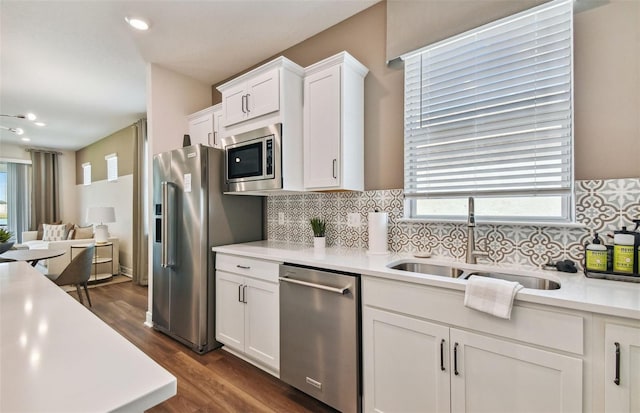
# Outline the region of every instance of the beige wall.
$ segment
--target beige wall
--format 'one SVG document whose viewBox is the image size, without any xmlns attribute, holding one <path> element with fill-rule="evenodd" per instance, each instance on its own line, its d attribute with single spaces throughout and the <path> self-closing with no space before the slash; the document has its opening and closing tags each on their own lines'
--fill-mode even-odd
<svg viewBox="0 0 640 413">
<path fill-rule="evenodd" d="M 105 156 L 116 152 L 118 158 L 118 176 L 129 175 L 133 173 L 134 158 L 133 160 L 136 131 L 136 127 L 131 125 L 116 132 L 86 147 L 76 151 L 76 166 L 75 183 L 78 185 L 83 183 L 83 174 L 82 163 L 91 162 L 92 177 L 92 181 L 101 181 L 107 179 L 107 162 Z"/>
<path fill-rule="evenodd" d="M 640 177 L 640 64 L 640 1 L 613 0 L 610 3 L 576 14 L 575 21 L 575 161 L 576 179 Z M 366 190 L 403 188 L 403 66 L 389 68 L 386 64 L 386 27 L 387 5 L 384 1 L 275 56 L 284 55 L 303 67 L 345 49 L 368 67 L 370 71 L 365 81 L 365 186 Z M 446 3 L 454 14 L 468 15 L 474 2 L 439 2 L 440 11 Z M 417 14 L 421 5 L 427 10 L 433 1 L 409 2 Z M 212 99 L 215 104 L 222 99 L 213 85 Z M 451 32 L 451 27 L 441 25 L 433 29 Z M 433 39 L 443 38 L 440 33 L 432 33 Z"/>
<path fill-rule="evenodd" d="M 640 177 L 640 0 L 612 0 L 608 4 L 576 14 L 574 19 L 575 35 L 575 66 L 574 74 L 575 93 L 575 169 L 577 179 L 594 179 Z"/>
<path fill-rule="evenodd" d="M 149 64 L 147 72 L 147 104 L 148 128 L 147 132 L 152 154 L 164 152 L 181 147 L 183 140 L 183 135 L 188 133 L 188 124 L 186 116 L 205 108 L 211 106 L 210 86 L 191 78 L 177 73 L 154 64 Z"/>
<path fill-rule="evenodd" d="M 12 161 L 30 161 L 31 159 L 30 154 L 26 151 L 24 146 L 19 145 L 0 142 L 0 160 L 7 162 Z"/>
</svg>

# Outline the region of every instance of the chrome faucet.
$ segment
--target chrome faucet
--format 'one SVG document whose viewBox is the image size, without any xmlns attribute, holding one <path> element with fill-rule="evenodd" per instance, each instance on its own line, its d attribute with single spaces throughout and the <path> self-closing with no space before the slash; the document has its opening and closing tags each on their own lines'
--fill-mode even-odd
<svg viewBox="0 0 640 413">
<path fill-rule="evenodd" d="M 477 263 L 477 256 L 488 256 L 488 253 L 476 250 L 475 243 L 475 228 L 476 224 L 475 220 L 474 203 L 474 198 L 469 196 L 468 201 L 468 207 L 467 230 L 467 242 L 466 259 L 466 263 L 474 264 Z"/>
</svg>

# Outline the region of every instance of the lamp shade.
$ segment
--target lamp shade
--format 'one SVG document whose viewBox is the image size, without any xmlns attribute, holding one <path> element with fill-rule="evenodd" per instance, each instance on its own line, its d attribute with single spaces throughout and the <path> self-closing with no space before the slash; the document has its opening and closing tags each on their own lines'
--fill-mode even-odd
<svg viewBox="0 0 640 413">
<path fill-rule="evenodd" d="M 87 214 L 87 221 L 90 223 L 111 223 L 115 222 L 115 211 L 114 207 L 89 207 Z"/>
</svg>

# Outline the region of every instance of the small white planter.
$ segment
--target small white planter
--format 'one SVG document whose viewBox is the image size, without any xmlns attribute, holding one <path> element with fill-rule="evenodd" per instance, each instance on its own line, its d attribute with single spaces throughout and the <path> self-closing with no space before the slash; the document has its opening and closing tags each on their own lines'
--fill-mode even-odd
<svg viewBox="0 0 640 413">
<path fill-rule="evenodd" d="M 326 238 L 324 237 L 314 237 L 314 249 L 317 250 L 324 250 L 326 246 Z"/>
</svg>

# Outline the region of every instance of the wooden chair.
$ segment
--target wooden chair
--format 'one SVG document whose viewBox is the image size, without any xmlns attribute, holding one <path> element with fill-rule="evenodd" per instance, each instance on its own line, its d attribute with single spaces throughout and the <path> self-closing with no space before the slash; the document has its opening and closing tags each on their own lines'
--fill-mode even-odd
<svg viewBox="0 0 640 413">
<path fill-rule="evenodd" d="M 76 287 L 80 303 L 84 305 L 83 299 L 80 288 L 80 284 L 83 286 L 90 307 L 92 306 L 87 286 L 87 283 L 90 277 L 92 269 L 93 259 L 95 251 L 95 245 L 91 244 L 78 254 L 57 278 L 51 280 L 58 286 L 71 285 L 75 285 Z"/>
</svg>

